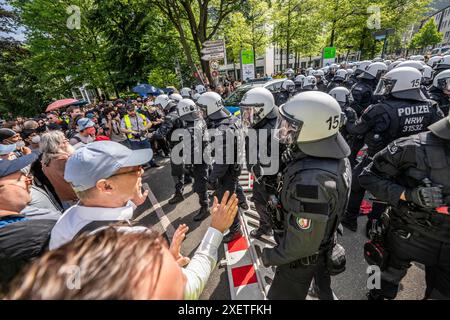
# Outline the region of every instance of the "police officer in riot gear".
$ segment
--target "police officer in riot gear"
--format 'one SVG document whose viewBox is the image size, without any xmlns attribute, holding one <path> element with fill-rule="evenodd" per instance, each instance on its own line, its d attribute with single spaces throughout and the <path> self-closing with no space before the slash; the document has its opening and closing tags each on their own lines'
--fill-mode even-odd
<svg viewBox="0 0 450 320">
<path fill-rule="evenodd" d="M 339 65 L 334 63 L 329 66 L 329 72 L 326 77 L 326 80 L 328 83 L 331 82 L 335 75 L 337 70 L 339 69 Z"/>
<path fill-rule="evenodd" d="M 344 83 L 347 77 L 347 71 L 343 69 L 338 69 L 340 70 L 337 70 L 335 75 L 331 82 L 328 84 L 327 91 L 325 92 L 330 92 L 333 88 L 344 86 Z"/>
<path fill-rule="evenodd" d="M 295 83 L 291 80 L 287 79 L 282 84 L 280 91 L 274 94 L 275 101 L 276 105 L 280 105 L 286 103 L 296 92 L 296 87 Z"/>
<path fill-rule="evenodd" d="M 224 107 L 222 99 L 220 95 L 214 92 L 207 92 L 202 95 L 196 103 L 202 110 L 209 129 L 215 129 L 214 140 L 221 139 L 223 144 L 216 143 L 212 145 L 214 148 L 219 146 L 224 149 L 219 152 L 223 155 L 223 159 L 217 159 L 218 155 L 218 151 L 216 149 L 216 160 L 209 175 L 208 181 L 209 189 L 215 190 L 219 199 L 223 197 L 224 193 L 228 191 L 235 193 L 237 188 L 242 168 L 242 165 L 245 161 L 243 148 L 245 144 L 243 131 L 241 121 L 235 117 Z M 237 215 L 228 233 L 223 240 L 226 244 L 241 235 L 239 218 Z M 233 159 L 228 159 L 227 154 L 231 155 Z"/>
<path fill-rule="evenodd" d="M 361 74 L 357 76 L 358 82 L 351 90 L 354 101 L 354 105 L 353 107 L 359 116 L 363 113 L 366 108 L 373 103 L 375 103 L 373 95 L 373 92 L 375 89 L 381 76 L 387 71 L 387 67 L 384 63 L 380 62 L 370 63 L 366 68 Z"/>
<path fill-rule="evenodd" d="M 295 77 L 294 82 L 296 89 L 296 93 L 297 93 L 301 92 L 303 84 L 303 80 L 307 77 L 301 74 Z"/>
<path fill-rule="evenodd" d="M 312 74 L 316 77 L 316 82 L 317 90 L 323 92 L 327 92 L 328 83 L 327 82 L 325 79 L 325 74 L 323 70 L 314 70 L 316 71 Z"/>
<path fill-rule="evenodd" d="M 427 88 L 431 86 L 433 82 L 434 72 L 432 68 L 430 66 L 426 65 L 424 67 L 423 75 L 423 79 L 422 83 L 425 88 Z"/>
<path fill-rule="evenodd" d="M 278 113 L 273 96 L 269 90 L 261 87 L 252 89 L 245 94 L 240 104 L 241 110 L 241 116 L 244 129 L 251 128 L 256 131 L 255 137 L 259 140 L 255 141 L 248 140 L 253 136 L 249 135 L 246 139 L 246 145 L 247 167 L 254 176 L 255 180 L 253 188 L 252 199 L 255 205 L 257 213 L 260 217 L 260 224 L 258 229 L 252 231 L 250 235 L 255 238 L 260 238 L 264 235 L 272 235 L 271 218 L 267 210 L 267 205 L 270 195 L 275 193 L 277 188 L 277 174 L 266 174 L 265 169 L 273 164 L 261 163 L 261 152 L 266 152 L 263 156 L 272 157 L 279 157 L 279 154 L 271 154 L 271 147 L 273 143 L 273 131 L 276 125 L 278 117 Z M 257 163 L 250 163 L 250 153 L 256 150 L 257 158 Z M 265 151 L 261 149 L 263 143 L 266 144 Z M 265 135 L 260 136 L 262 130 Z M 259 141 L 261 137 L 265 141 Z M 252 150 L 254 146 L 256 149 Z"/>
<path fill-rule="evenodd" d="M 346 70 L 347 72 L 347 77 L 344 83 L 344 86 L 348 89 L 350 90 L 356 83 L 357 82 L 355 78 L 354 79 L 354 74 L 355 72 L 353 68 L 350 68 Z"/>
<path fill-rule="evenodd" d="M 337 87 L 332 89 L 328 94 L 334 98 L 338 102 L 345 117 L 342 124 L 341 133 L 351 148 L 352 144 L 353 136 L 347 132 L 345 124 L 349 119 L 353 121 L 358 118 L 355 110 L 351 107 L 353 102 L 353 98 L 350 91 L 344 87 Z"/>
<path fill-rule="evenodd" d="M 429 58 L 429 60 L 427 61 L 427 65 L 431 67 L 432 68 L 434 68 L 438 62 L 442 60 L 442 56 L 436 56 Z"/>
<path fill-rule="evenodd" d="M 446 55 L 436 63 L 436 65 L 434 69 L 436 73 L 435 76 L 446 70 L 450 69 L 450 55 Z"/>
<path fill-rule="evenodd" d="M 397 68 L 402 67 L 411 67 L 415 68 L 421 72 L 422 74 L 421 88 L 422 92 L 427 99 L 430 99 L 430 97 L 427 89 L 424 84 L 425 80 L 426 79 L 424 74 L 426 66 L 427 67 L 429 68 L 425 63 L 418 60 L 408 60 L 410 61 L 405 61 L 400 63 L 397 67 Z M 429 72 L 429 70 L 427 70 L 427 76 L 430 77 Z"/>
<path fill-rule="evenodd" d="M 450 102 L 450 70 L 446 70 L 435 76 L 434 81 L 433 79 L 433 84 L 429 91 L 430 99 L 434 100 L 439 106 L 443 112 L 445 116 L 449 114 Z"/>
<path fill-rule="evenodd" d="M 169 97 L 173 102 L 175 105 L 179 103 L 183 98 L 180 94 L 176 93 L 172 93 Z"/>
<path fill-rule="evenodd" d="M 209 216 L 209 200 L 207 192 L 208 172 L 208 167 L 203 158 L 203 152 L 207 146 L 208 142 L 207 127 L 206 123 L 202 117 L 202 112 L 192 99 L 183 99 L 178 103 L 177 108 L 179 119 L 182 123 L 182 127 L 185 131 L 181 135 L 183 147 L 182 154 L 177 154 L 182 158 L 179 164 L 178 164 L 180 171 L 178 176 L 187 174 L 194 178 L 193 188 L 194 192 L 198 195 L 201 208 L 194 218 L 194 222 L 203 220 Z M 183 188 L 182 184 L 179 191 L 182 196 Z M 178 155 L 172 153 L 172 161 L 174 161 L 174 157 Z M 190 154 L 183 154 L 189 151 Z"/>
<path fill-rule="evenodd" d="M 303 84 L 301 92 L 312 91 L 317 91 L 318 89 L 316 85 L 317 83 L 316 77 L 312 76 L 308 76 L 303 80 Z"/>
<path fill-rule="evenodd" d="M 361 203 L 365 194 L 365 190 L 359 183 L 358 177 L 362 171 L 370 162 L 372 157 L 384 148 L 391 142 L 396 139 L 425 131 L 428 126 L 441 119 L 443 114 L 433 101 L 425 99 L 420 88 L 422 75 L 419 71 L 411 67 L 400 67 L 389 72 L 381 79 L 375 93 L 384 97 L 384 101 L 370 106 L 357 121 L 348 121 L 346 127 L 350 134 L 359 135 L 364 135 L 364 141 L 368 148 L 367 156 L 354 168 L 353 175 L 352 193 L 345 217 L 342 222 L 344 226 L 353 231 L 357 231 L 357 220 Z M 367 234 L 377 222 L 385 208 L 383 204 L 375 202 L 366 227 Z"/>
<path fill-rule="evenodd" d="M 182 128 L 183 124 L 180 120 L 179 115 L 177 109 L 177 104 L 170 99 L 168 103 L 164 96 L 160 101 L 159 96 L 155 101 L 156 104 L 165 104 L 164 111 L 166 114 L 164 121 L 158 129 L 154 132 L 153 137 L 156 139 L 167 139 L 172 149 L 177 142 L 171 141 L 172 133 L 177 129 Z M 172 199 L 169 200 L 169 204 L 175 204 L 180 202 L 184 200 L 183 193 L 183 187 L 185 182 L 185 178 L 182 165 L 178 165 L 173 162 L 171 156 L 171 172 L 173 179 L 175 183 L 175 193 Z M 174 96 L 175 94 L 170 95 Z"/>
<path fill-rule="evenodd" d="M 349 196 L 351 180 L 351 169 L 347 157 L 350 153 L 349 147 L 339 132 L 341 117 L 341 107 L 331 96 L 321 92 L 305 92 L 296 96 L 280 108 L 276 136 L 290 151 L 291 155 L 281 175 L 278 195 L 279 205 L 275 206 L 282 212 L 284 230 L 277 241 L 277 246 L 273 248 L 265 248 L 261 254 L 261 260 L 264 266 L 276 266 L 277 270 L 268 294 L 268 299 L 305 299 L 313 277 L 319 290 L 318 294 L 320 299 L 334 299 L 330 284 L 330 274 L 335 274 L 336 266 L 340 264 L 341 271 L 343 259 L 338 262 L 333 258 L 332 252 L 336 247 L 335 235 L 341 216 L 345 210 Z"/>
<path fill-rule="evenodd" d="M 191 98 L 192 96 L 192 89 L 188 88 L 189 87 L 185 87 L 180 90 L 180 95 L 184 98 Z"/>
<path fill-rule="evenodd" d="M 369 299 L 379 300 L 384 299 L 394 299 L 398 293 L 399 284 L 406 274 L 411 262 L 415 261 L 425 265 L 426 285 L 425 299 L 429 298 L 434 290 L 450 299 L 450 217 L 449 213 L 450 195 L 450 118 L 445 118 L 429 127 L 430 132 L 425 132 L 395 141 L 375 156 L 371 165 L 366 168 L 360 177 L 360 183 L 379 199 L 388 203 L 391 207 L 384 219 L 384 225 L 382 231 L 382 242 L 388 254 L 378 262 L 382 266 L 381 281 L 381 288 L 371 290 L 368 295 Z"/>
</svg>

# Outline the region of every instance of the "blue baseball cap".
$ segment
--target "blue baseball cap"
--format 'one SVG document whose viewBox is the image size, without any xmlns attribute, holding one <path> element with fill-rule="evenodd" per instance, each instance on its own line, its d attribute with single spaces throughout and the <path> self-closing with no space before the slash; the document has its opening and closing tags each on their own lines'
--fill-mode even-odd
<svg viewBox="0 0 450 320">
<path fill-rule="evenodd" d="M 0 178 L 1 178 L 5 177 L 22 170 L 24 169 L 36 161 L 39 157 L 39 153 L 35 152 L 32 152 L 32 153 L 13 160 L 0 160 Z"/>
<path fill-rule="evenodd" d="M 108 178 L 115 174 L 120 169 L 126 167 L 130 167 L 143 165 L 147 163 L 152 159 L 153 153 L 151 149 L 132 150 L 118 143 L 110 141 L 98 141 L 86 145 L 77 150 L 67 161 L 65 169 L 64 179 L 72 185 L 73 189 L 77 192 L 85 191 L 94 187 L 99 180 Z"/>
<path fill-rule="evenodd" d="M 88 118 L 82 118 L 77 121 L 78 128 L 80 132 L 83 131 L 88 128 L 96 126 L 95 125 L 95 123 Z"/>
<path fill-rule="evenodd" d="M 6 155 L 10 153 L 15 151 L 16 149 L 16 144 L 10 144 L 8 145 L 0 144 L 0 155 Z"/>
</svg>

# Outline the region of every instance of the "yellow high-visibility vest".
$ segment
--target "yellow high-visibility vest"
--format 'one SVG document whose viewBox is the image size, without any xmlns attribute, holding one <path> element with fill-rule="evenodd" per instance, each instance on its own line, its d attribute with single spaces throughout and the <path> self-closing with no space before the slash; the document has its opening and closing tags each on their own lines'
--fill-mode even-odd
<svg viewBox="0 0 450 320">
<path fill-rule="evenodd" d="M 124 118 L 125 125 L 127 130 L 132 130 L 132 126 L 131 121 L 129 115 L 125 115 Z M 147 122 L 146 117 L 138 113 L 136 114 L 141 117 L 143 120 L 144 127 L 147 126 Z M 133 138 L 133 135 L 131 134 L 127 134 L 128 138 L 131 139 Z"/>
</svg>

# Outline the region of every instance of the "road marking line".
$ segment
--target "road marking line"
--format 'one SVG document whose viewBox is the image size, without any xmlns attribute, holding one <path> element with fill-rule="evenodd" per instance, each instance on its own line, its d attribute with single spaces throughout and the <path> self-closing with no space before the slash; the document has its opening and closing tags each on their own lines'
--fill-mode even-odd
<svg viewBox="0 0 450 320">
<path fill-rule="evenodd" d="M 175 229 L 171 223 L 169 219 L 165 214 L 160 204 L 151 190 L 148 184 L 146 182 L 142 185 L 144 189 L 149 191 L 148 196 L 148 198 L 152 204 L 153 208 L 157 215 L 159 219 L 164 231 L 167 235 L 169 239 L 172 239 L 175 232 Z M 136 219 L 138 221 L 142 219 L 144 217 L 148 215 L 145 211 L 143 214 Z"/>
</svg>

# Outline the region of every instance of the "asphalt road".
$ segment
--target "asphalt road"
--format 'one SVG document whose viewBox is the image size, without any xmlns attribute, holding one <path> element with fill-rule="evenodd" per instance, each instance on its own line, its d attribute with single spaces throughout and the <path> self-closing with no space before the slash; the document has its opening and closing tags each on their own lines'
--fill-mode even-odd
<svg viewBox="0 0 450 320">
<path fill-rule="evenodd" d="M 210 217 L 200 223 L 192 221 L 199 207 L 197 195 L 192 190 L 192 185 L 187 185 L 184 192 L 185 201 L 176 205 L 169 205 L 168 202 L 172 196 L 174 185 L 170 172 L 169 159 L 157 159 L 157 163 L 161 164 L 161 168 L 153 168 L 146 171 L 143 181 L 148 184 L 163 211 L 175 228 L 180 224 L 184 223 L 188 225 L 190 229 L 183 244 L 182 253 L 191 257 L 200 243 L 210 223 Z M 346 248 L 347 268 L 343 274 L 333 278 L 332 287 L 337 297 L 341 300 L 364 300 L 367 289 L 367 265 L 363 257 L 363 246 L 366 240 L 364 235 L 365 217 L 359 217 L 359 231 L 355 233 L 345 230 L 344 236 L 338 241 Z M 421 266 L 413 265 L 401 285 L 401 290 L 397 299 L 404 300 L 421 300 L 425 289 L 424 273 Z M 226 268 L 219 265 L 213 272 L 201 297 L 202 300 L 230 300 L 230 295 Z M 141 224 L 151 226 L 163 234 L 164 230 L 150 201 L 148 201 L 136 211 L 135 217 L 142 217 Z M 219 253 L 219 261 L 224 258 L 223 245 Z"/>
</svg>

